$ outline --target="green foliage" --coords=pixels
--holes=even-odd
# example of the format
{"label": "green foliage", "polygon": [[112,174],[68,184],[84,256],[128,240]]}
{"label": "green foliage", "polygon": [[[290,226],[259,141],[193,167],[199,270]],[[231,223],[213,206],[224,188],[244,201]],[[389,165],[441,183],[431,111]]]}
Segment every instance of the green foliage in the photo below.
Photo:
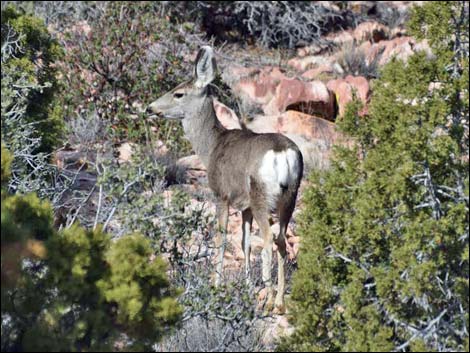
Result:
{"label": "green foliage", "polygon": [[46,25],[54,31],[58,31],[60,32],[80,21],[85,21],[91,19],[95,19],[102,14],[107,5],[107,4],[100,1],[3,1],[1,6],[14,6],[17,10],[43,19]]}
{"label": "green foliage", "polygon": [[[39,138],[40,142],[35,152],[51,152],[59,142],[62,135],[64,126],[62,112],[55,95],[59,86],[57,79],[57,70],[54,64],[62,55],[62,50],[56,40],[52,39],[41,19],[19,13],[11,6],[7,6],[2,12],[2,46],[8,50],[2,50],[2,138],[9,147],[15,143],[12,131],[26,124],[34,125],[35,131],[34,137]],[[13,122],[7,122],[6,119],[11,119],[11,114],[20,114],[20,118]]]}
{"label": "green foliage", "polygon": [[[8,181],[12,156],[8,150],[2,146],[2,166],[1,217],[1,250],[2,306],[2,315],[3,313],[3,304],[7,302],[6,297],[10,294],[9,291],[15,288],[18,283],[22,283],[27,286],[29,282],[21,279],[21,262],[23,257],[37,258],[41,258],[45,256],[45,251],[42,241],[54,232],[52,226],[52,214],[50,205],[46,202],[39,200],[35,194],[21,195],[8,195],[4,189]],[[3,348],[3,324],[2,326],[2,350]]]}
{"label": "green foliage", "polygon": [[[45,244],[47,255],[44,260],[35,263],[35,272],[22,269],[13,291],[8,291],[2,299],[2,314],[12,317],[12,323],[2,328],[2,349],[41,350],[109,350],[126,335],[129,340],[121,342],[126,346],[143,349],[147,349],[161,338],[168,328],[178,320],[181,310],[175,299],[177,292],[170,288],[166,275],[166,265],[160,257],[154,256],[148,240],[140,235],[130,235],[113,242],[108,235],[99,230],[87,231],[77,225],[63,231],[50,234],[49,239]],[[45,276],[38,273],[38,269],[46,272]],[[17,312],[18,305],[22,312]],[[4,230],[2,222],[2,235]]]}
{"label": "green foliage", "polygon": [[[468,346],[469,275],[468,250],[469,235],[468,166],[468,130],[464,127],[468,114],[468,80],[468,58],[452,51],[455,43],[450,41],[454,33],[468,33],[468,3],[426,3],[413,11],[412,28],[423,29],[437,58],[429,60],[421,53],[411,57],[407,64],[394,60],[383,69],[380,80],[374,82],[374,92],[367,117],[359,117],[360,104],[350,106],[339,128],[357,142],[354,148],[338,147],[330,170],[325,173],[314,172],[309,179],[310,185],[304,196],[305,207],[300,218],[302,241],[298,271],[294,278],[292,294],[293,304],[292,321],[296,328],[295,334],[281,342],[279,349],[295,351],[383,351],[397,350],[426,351],[466,350]],[[467,19],[459,24],[452,20],[461,16]],[[431,88],[437,81],[439,88]]]}
{"label": "green foliage", "polygon": [[20,234],[26,237],[41,240],[45,240],[53,233],[52,220],[52,209],[50,205],[42,201],[34,194],[16,195],[9,196],[2,200],[2,212],[6,213],[5,218],[7,221],[7,229],[9,230],[2,234],[2,240],[7,239],[14,240]]}
{"label": "green foliage", "polygon": [[[106,259],[112,269],[109,277],[97,283],[107,302],[117,304],[117,322],[121,325],[131,328],[133,334],[138,336],[150,343],[156,342],[162,333],[162,323],[175,323],[181,313],[181,309],[177,304],[174,298],[175,292],[168,290],[169,284],[166,274],[166,265],[162,258],[154,256],[148,239],[140,235],[132,235],[121,239],[106,253]],[[161,290],[156,292],[157,287]]]}
{"label": "green foliage", "polygon": [[[108,4],[104,14],[89,23],[71,27],[65,34],[66,55],[61,66],[67,88],[64,92],[64,105],[68,106],[68,114],[71,118],[76,114],[97,114],[100,120],[105,121],[109,127],[112,138],[116,141],[128,140],[139,142],[145,141],[146,130],[142,108],[173,87],[174,83],[190,78],[190,65],[183,63],[183,55],[188,54],[188,40],[175,26],[171,26],[164,18],[157,16],[157,4],[149,2],[113,2]],[[189,143],[183,139],[183,131],[178,123],[159,119],[153,127],[153,133],[156,138],[164,141],[169,148],[185,153],[190,151]]]}
{"label": "green foliage", "polygon": [[3,142],[1,145],[1,182],[2,188],[9,178],[11,173],[11,166],[12,156],[10,152],[4,147]]}
{"label": "green foliage", "polygon": [[[87,230],[77,225],[57,232],[53,227],[52,209],[48,202],[39,200],[35,194],[21,195],[9,195],[2,190],[1,210],[2,260],[2,351],[58,351],[113,350],[118,346],[140,350],[149,349],[179,319],[182,309],[176,302],[177,291],[171,287],[167,277],[166,265],[162,258],[155,255],[149,240],[138,234],[125,236],[115,241],[98,227],[94,230]],[[8,175],[9,153],[2,148],[2,177]]]}

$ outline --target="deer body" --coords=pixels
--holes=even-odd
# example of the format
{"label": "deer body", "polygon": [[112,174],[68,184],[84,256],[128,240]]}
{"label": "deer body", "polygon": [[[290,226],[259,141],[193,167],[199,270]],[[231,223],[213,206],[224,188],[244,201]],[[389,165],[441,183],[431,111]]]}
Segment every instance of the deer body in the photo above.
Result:
{"label": "deer body", "polygon": [[[246,129],[238,130],[226,130],[216,117],[208,85],[214,78],[216,68],[211,47],[202,47],[196,60],[195,80],[180,85],[151,104],[148,109],[151,114],[161,114],[168,118],[182,119],[183,129],[193,148],[207,168],[209,185],[217,200],[218,225],[219,231],[215,241],[219,251],[216,276],[218,282],[223,272],[223,257],[225,246],[229,206],[242,210],[243,230],[243,248],[245,255],[245,268],[248,279],[250,275],[250,234],[253,217],[259,226],[264,242],[262,254],[263,266],[263,281],[268,290],[267,306],[272,306],[273,292],[271,278],[272,252],[274,239],[278,247],[278,289],[275,305],[278,312],[284,312],[285,270],[286,254],[285,233],[294,208],[298,189],[303,171],[303,163],[302,156],[297,146],[290,139],[280,134],[258,134]],[[275,212],[279,215],[280,232],[275,239],[270,228],[269,219],[271,212]]]}

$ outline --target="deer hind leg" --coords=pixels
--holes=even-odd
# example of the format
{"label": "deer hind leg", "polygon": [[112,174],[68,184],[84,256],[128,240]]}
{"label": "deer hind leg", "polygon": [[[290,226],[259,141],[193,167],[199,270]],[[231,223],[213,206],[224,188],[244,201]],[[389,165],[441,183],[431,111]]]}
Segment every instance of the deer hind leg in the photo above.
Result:
{"label": "deer hind leg", "polygon": [[261,254],[262,256],[262,279],[265,286],[267,290],[267,300],[264,308],[268,311],[272,310],[274,303],[274,293],[272,284],[271,271],[272,265],[273,243],[273,234],[272,234],[269,222],[269,213],[265,210],[257,208],[252,208],[253,215],[260,229],[261,234],[264,241],[263,249]]}
{"label": "deer hind leg", "polygon": [[228,203],[224,202],[218,202],[217,205],[217,218],[218,222],[216,235],[215,240],[215,244],[217,251],[217,258],[215,280],[215,285],[218,286],[220,285],[223,274],[223,263],[227,237],[227,229],[228,223],[229,207]]}
{"label": "deer hind leg", "polygon": [[278,284],[276,297],[274,305],[275,305],[275,313],[280,314],[285,313],[285,303],[284,299],[285,287],[285,276],[287,257],[286,245],[285,240],[285,236],[287,228],[287,223],[283,224],[281,221],[280,226],[280,233],[276,239],[278,263]]}
{"label": "deer hind leg", "polygon": [[244,252],[245,258],[245,273],[246,277],[247,285],[251,284],[250,268],[251,269],[250,263],[251,243],[251,230],[253,217],[250,207],[242,212],[242,222],[243,232],[242,247]]}
{"label": "deer hind leg", "polygon": [[278,254],[278,288],[275,303],[275,312],[282,315],[286,310],[284,297],[285,291],[285,277],[287,257],[286,244],[286,237],[287,227],[292,215],[295,205],[296,193],[290,197],[285,197],[280,203],[278,209],[279,214],[280,230],[279,234],[275,241],[278,249],[277,256]]}

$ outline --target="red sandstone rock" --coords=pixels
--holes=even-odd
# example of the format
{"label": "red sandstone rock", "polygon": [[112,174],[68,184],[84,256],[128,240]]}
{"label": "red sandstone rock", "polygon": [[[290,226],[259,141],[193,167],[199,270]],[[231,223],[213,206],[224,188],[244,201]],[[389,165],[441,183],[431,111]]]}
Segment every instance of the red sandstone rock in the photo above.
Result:
{"label": "red sandstone rock", "polygon": [[359,97],[364,104],[367,104],[369,97],[370,93],[370,89],[368,81],[364,77],[358,76],[356,77],[349,75],[345,79],[340,79],[332,80],[327,83],[327,87],[335,93],[337,101],[339,108],[339,116],[344,115],[346,104],[352,101],[353,91],[356,91],[357,96]]}
{"label": "red sandstone rock", "polygon": [[336,108],[334,98],[324,83],[320,81],[305,82],[293,79],[283,79],[277,87],[275,95],[269,103],[263,107],[264,113],[270,115],[280,114],[289,109],[296,110],[305,109],[307,113],[320,115],[330,120],[334,120],[336,116]]}
{"label": "red sandstone rock", "polygon": [[330,64],[324,64],[315,68],[305,71],[301,76],[309,80],[312,80],[317,78],[322,74],[332,74],[334,73],[334,69],[332,65]]}
{"label": "red sandstone rock", "polygon": [[192,183],[206,183],[207,173],[206,168],[200,159],[197,155],[192,155],[190,156],[182,157],[176,162],[177,166],[184,168],[186,172],[186,178]]}
{"label": "red sandstone rock", "polygon": [[239,95],[255,103],[263,105],[269,103],[275,95],[277,86],[285,76],[278,69],[268,68],[259,71],[256,75],[247,77],[242,77],[241,80],[234,85],[234,92]]}
{"label": "red sandstone rock", "polygon": [[352,34],[355,40],[359,43],[365,41],[371,41],[375,43],[389,38],[389,28],[384,25],[374,21],[368,21],[360,24],[355,28]]}
{"label": "red sandstone rock", "polygon": [[278,120],[278,129],[281,133],[301,135],[309,140],[313,140],[318,139],[335,143],[340,135],[336,130],[335,124],[324,119],[294,111],[286,111]]}
{"label": "red sandstone rock", "polygon": [[413,47],[415,43],[413,39],[409,37],[400,37],[387,41],[383,41],[377,44],[381,45],[385,45],[385,49],[382,54],[381,58],[379,62],[380,65],[384,65],[390,61],[394,57],[401,60],[406,61],[408,57],[414,54]]}
{"label": "red sandstone rock", "polygon": [[266,116],[257,116],[253,121],[248,124],[248,128],[255,132],[262,133],[268,133],[272,132],[283,133],[297,144],[301,151],[303,156],[306,173],[311,169],[322,170],[328,169],[332,145],[339,143],[344,143],[344,138],[336,129],[335,124],[324,119],[295,111],[288,111],[280,115]]}
{"label": "red sandstone rock", "polygon": [[312,56],[299,57],[295,57],[291,59],[288,61],[288,65],[297,70],[301,72],[305,71],[306,69],[311,68],[322,65],[328,64],[329,62],[328,58],[324,56],[314,55],[310,55]]}
{"label": "red sandstone rock", "polygon": [[178,165],[184,167],[188,169],[195,169],[205,171],[206,169],[199,157],[196,155],[191,155],[184,157],[180,158],[177,162]]}
{"label": "red sandstone rock", "polygon": [[329,40],[340,47],[341,47],[349,43],[350,44],[354,42],[354,37],[352,33],[352,31],[340,31],[342,32],[331,33],[326,36],[325,39]]}
{"label": "red sandstone rock", "polygon": [[249,123],[248,126],[252,131],[260,133],[266,133],[275,132],[282,133],[287,135],[292,134],[302,136],[308,140],[321,139],[333,143],[335,143],[341,135],[336,131],[335,124],[324,119],[295,111],[288,111],[280,115],[264,116],[257,116],[253,122]]}
{"label": "red sandstone rock", "polygon": [[423,51],[430,57],[433,55],[427,42],[427,41],[416,42],[413,38],[406,36],[402,36],[389,40],[385,40],[372,44],[363,43],[360,47],[366,55],[366,60],[370,62],[380,55],[379,65],[384,65],[395,57],[400,60],[406,61],[410,56],[419,51]]}

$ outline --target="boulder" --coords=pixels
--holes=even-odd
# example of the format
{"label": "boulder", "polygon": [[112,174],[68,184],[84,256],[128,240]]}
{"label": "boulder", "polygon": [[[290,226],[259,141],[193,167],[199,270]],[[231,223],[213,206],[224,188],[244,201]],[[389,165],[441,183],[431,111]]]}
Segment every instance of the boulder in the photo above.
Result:
{"label": "boulder", "polygon": [[338,140],[339,134],[336,130],[335,124],[324,119],[295,111],[288,111],[282,114],[278,120],[278,129],[280,133],[291,135],[293,134],[302,136],[310,141],[317,140],[322,140],[332,144]]}
{"label": "boulder", "polygon": [[337,109],[334,97],[323,82],[319,81],[306,82],[294,79],[285,79],[280,82],[276,89],[275,95],[267,105],[263,106],[263,110],[266,115],[273,115],[280,114],[288,110],[297,110],[309,114],[316,114],[333,121],[336,117]]}
{"label": "boulder", "polygon": [[328,34],[325,38],[335,44],[340,48],[346,45],[351,45],[355,44],[359,45],[365,42],[374,43],[380,43],[394,37],[402,36],[404,30],[400,29],[392,30],[386,26],[375,21],[368,21],[361,23],[353,30],[340,31]]}
{"label": "boulder", "polygon": [[331,143],[335,143],[341,135],[336,131],[335,124],[324,119],[295,111],[288,111],[279,115],[266,115],[258,116],[252,121],[247,124],[247,127],[253,131],[259,133],[270,133],[274,132],[281,133],[288,135],[299,135],[310,141],[316,139],[328,141]]}
{"label": "boulder", "polygon": [[341,47],[347,44],[352,44],[354,41],[354,37],[352,33],[353,32],[349,30],[347,31],[343,31],[331,33],[326,36],[325,39],[335,44],[336,46]]}
{"label": "boulder", "polygon": [[305,173],[312,169],[323,170],[328,169],[332,145],[339,143],[345,143],[344,138],[336,129],[335,124],[324,119],[295,111],[288,111],[280,115],[266,116],[258,116],[254,120],[247,124],[248,128],[257,133],[270,133],[275,132],[284,134],[297,144],[302,153],[305,167]]}
{"label": "boulder", "polygon": [[[355,91],[359,99],[364,103],[365,107],[368,102],[370,94],[370,87],[367,79],[361,76],[354,76],[348,75],[345,79],[340,79],[332,80],[327,83],[327,87],[335,93],[337,102],[339,109],[339,116],[344,116],[345,108],[348,103],[352,101],[353,93]],[[366,113],[365,109],[362,113]]]}
{"label": "boulder", "polygon": [[413,47],[415,43],[414,39],[405,36],[392,39],[393,40],[383,41],[376,45],[381,45],[385,47],[380,59],[379,64],[384,65],[390,61],[394,57],[401,60],[406,61],[410,56],[414,54]]}
{"label": "boulder", "polygon": [[253,71],[251,75],[244,77],[242,77],[233,84],[233,89],[236,94],[254,103],[262,105],[268,104],[272,99],[276,93],[276,89],[281,80],[286,76],[277,68],[267,67],[261,70]]}
{"label": "boulder", "polygon": [[359,43],[366,41],[370,41],[376,43],[389,38],[390,32],[389,28],[384,25],[374,21],[367,21],[358,25],[354,30],[352,34],[353,37],[356,42]]}
{"label": "boulder", "polygon": [[297,56],[300,57],[304,57],[310,55],[319,55],[324,53],[328,50],[330,49],[331,45],[328,43],[316,43],[308,46],[297,48]]}
{"label": "boulder", "polygon": [[369,62],[373,61],[380,54],[379,65],[383,66],[395,57],[400,60],[407,61],[408,58],[415,53],[423,50],[430,59],[434,56],[427,41],[425,40],[417,42],[412,38],[408,36],[401,36],[388,40],[384,40],[373,44],[367,43],[363,43],[360,48],[363,50],[366,55],[366,60]]}
{"label": "boulder", "polygon": [[191,155],[184,157],[180,158],[176,163],[177,167],[183,168],[185,171],[186,178],[190,183],[207,184],[207,170],[203,163],[197,155]]}
{"label": "boulder", "polygon": [[321,75],[331,75],[335,72],[334,68],[332,64],[328,63],[329,64],[322,64],[317,67],[306,71],[300,76],[308,80],[312,80],[316,79]]}
{"label": "boulder", "polygon": [[206,171],[206,168],[200,159],[197,155],[191,155],[184,157],[180,158],[177,162],[178,165],[187,169],[192,169],[197,170]]}
{"label": "boulder", "polygon": [[[337,113],[336,99],[323,82],[319,81],[314,81],[308,82],[297,79],[287,78],[279,68],[273,67],[266,67],[257,71],[251,71],[252,75],[244,76],[237,82],[233,84],[234,93],[250,104],[258,105],[266,115],[273,115],[280,114],[288,110],[297,110],[309,114],[313,114],[320,115],[325,118],[334,121]],[[219,102],[215,102],[214,105],[217,114],[223,125],[229,128],[240,128],[239,122],[235,114]],[[326,72],[332,72],[333,68],[325,66],[316,71],[317,74],[323,70]],[[235,71],[250,72],[247,68],[236,68]],[[225,76],[232,77],[234,68],[230,73]]]}
{"label": "boulder", "polygon": [[327,57],[318,55],[312,55],[308,56],[300,57],[295,57],[289,60],[287,64],[296,70],[300,72],[302,72],[310,68],[327,64],[329,63],[329,61]]}

